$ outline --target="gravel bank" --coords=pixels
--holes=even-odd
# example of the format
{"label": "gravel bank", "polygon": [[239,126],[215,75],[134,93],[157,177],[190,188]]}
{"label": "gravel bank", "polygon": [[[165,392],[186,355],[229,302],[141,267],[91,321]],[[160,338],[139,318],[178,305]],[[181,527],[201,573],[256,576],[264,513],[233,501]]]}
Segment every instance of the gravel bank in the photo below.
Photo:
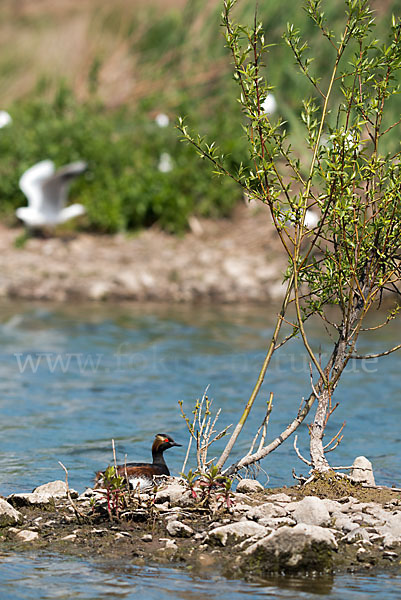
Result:
{"label": "gravel bank", "polygon": [[16,248],[16,242],[23,233],[23,229],[0,226],[0,249],[2,257],[0,272],[0,297],[46,301],[87,300],[179,302],[216,301],[223,303],[246,302],[261,302],[280,299],[283,293],[282,273],[287,264],[278,239],[272,227],[265,206],[254,209],[241,205],[231,220],[193,220],[191,231],[182,237],[171,236],[155,228],[140,232],[135,236],[115,235],[111,236],[80,233],[69,235],[61,232],[48,238],[29,238],[21,248]]}
{"label": "gravel bank", "polygon": [[3,550],[41,549],[58,553],[144,564],[151,562],[180,563],[194,570],[253,580],[277,574],[328,573],[345,570],[387,570],[399,574],[401,551],[401,493],[389,488],[367,488],[329,473],[327,477],[318,478],[308,485],[281,489],[265,489],[257,482],[243,479],[236,492],[230,493],[230,504],[221,499],[221,493],[212,493],[206,505],[195,498],[183,479],[170,478],[149,493],[135,494],[125,500],[118,515],[108,516],[106,493],[88,488],[82,495],[71,492],[75,500],[67,500],[65,483],[60,481],[42,485],[30,494],[14,494],[0,501],[0,537]]}

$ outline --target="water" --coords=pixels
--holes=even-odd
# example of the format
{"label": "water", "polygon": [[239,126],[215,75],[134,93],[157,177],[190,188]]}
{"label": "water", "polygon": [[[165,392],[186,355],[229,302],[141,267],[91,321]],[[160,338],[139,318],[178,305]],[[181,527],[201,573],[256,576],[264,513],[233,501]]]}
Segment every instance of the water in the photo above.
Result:
{"label": "water", "polygon": [[261,583],[249,583],[241,581],[231,581],[218,576],[200,577],[193,576],[184,569],[153,565],[141,567],[117,564],[105,561],[92,561],[72,559],[44,554],[34,555],[27,552],[23,555],[4,555],[0,557],[1,599],[6,600],[90,600],[120,599],[125,600],[196,600],[256,600],[264,598],[295,600],[325,598],[336,600],[364,600],[378,597],[382,600],[399,600],[401,593],[401,578],[393,575],[383,574],[369,575],[351,574],[334,577],[304,578],[281,578]]}
{"label": "water", "polygon": [[[55,308],[50,306],[4,305],[0,314],[0,474],[0,494],[31,490],[39,484],[65,477],[58,460],[68,467],[70,485],[81,491],[92,484],[94,471],[112,462],[111,439],[115,438],[119,460],[148,460],[153,436],[158,432],[167,432],[185,447],[170,449],[165,456],[173,474],[180,473],[188,434],[177,403],[183,399],[185,411],[190,415],[194,402],[208,385],[216,407],[222,407],[221,428],[238,418],[240,408],[249,396],[271,334],[271,324],[264,308],[149,307],[85,307]],[[46,555],[11,555],[0,555],[1,598],[132,598],[137,595],[152,599],[215,597],[244,599],[248,597],[307,598],[323,595],[333,598],[370,598],[380,592],[382,598],[401,598],[401,579],[388,576],[343,576],[330,580],[280,580],[261,585],[227,581],[221,578],[194,578],[184,570],[149,566],[145,568],[79,560]],[[344,441],[330,457],[333,465],[349,465],[357,455],[364,454],[372,460],[377,483],[401,486],[401,438],[398,425],[401,418],[401,394],[399,386],[400,358],[397,353],[370,363],[353,361],[335,398],[341,403],[331,418],[328,434],[334,435],[345,420]],[[274,394],[274,407],[269,426],[269,439],[277,436],[293,417],[309,386],[309,365],[298,341],[278,356],[263,386],[261,398],[267,399],[271,390]],[[291,443],[287,443],[263,461],[259,481],[274,486],[293,484],[292,469],[305,474],[308,468],[296,458]],[[392,324],[362,340],[360,351],[379,352],[400,341],[401,325]],[[233,460],[246,453],[253,431],[263,417],[263,405],[255,409],[233,455]],[[307,425],[299,431],[299,448],[307,455]],[[315,326],[314,343],[325,354],[328,345]],[[223,449],[223,439],[214,452]]]}

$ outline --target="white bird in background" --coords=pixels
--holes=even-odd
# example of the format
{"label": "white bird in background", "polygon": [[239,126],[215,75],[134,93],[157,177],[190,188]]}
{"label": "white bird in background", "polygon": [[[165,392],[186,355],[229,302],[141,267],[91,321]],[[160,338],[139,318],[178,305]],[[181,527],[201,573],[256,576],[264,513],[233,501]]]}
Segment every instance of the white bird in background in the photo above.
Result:
{"label": "white bird in background", "polygon": [[3,110],[0,110],[0,128],[2,128],[12,123],[12,118],[8,112]]}
{"label": "white bird in background", "polygon": [[167,173],[173,170],[174,166],[173,161],[169,153],[165,152],[162,152],[160,156],[160,157],[158,165],[158,170],[163,173]]}
{"label": "white bird in background", "polygon": [[273,94],[269,92],[266,98],[262,104],[261,107],[263,111],[266,115],[271,115],[275,113],[277,109],[277,103],[275,98]]}
{"label": "white bird in background", "polygon": [[312,229],[317,226],[317,225],[319,221],[319,215],[311,209],[307,209],[305,216],[304,223],[305,227],[308,229]]}
{"label": "white bird in background", "polygon": [[28,206],[16,209],[16,215],[29,227],[55,226],[85,213],[84,205],[78,204],[66,205],[68,198],[68,189],[72,180],[83,173],[88,165],[83,161],[78,161],[64,166],[56,171],[52,160],[44,160],[29,168],[21,177],[19,183],[20,188],[28,200]]}
{"label": "white bird in background", "polygon": [[167,114],[163,113],[158,113],[155,118],[155,121],[157,125],[161,128],[164,128],[168,126],[169,124],[169,118]]}
{"label": "white bird in background", "polygon": [[[319,215],[315,211],[311,209],[307,209],[305,215],[304,221],[304,225],[306,229],[312,229],[316,227],[319,221]],[[280,213],[277,218],[282,223],[287,226],[295,224],[295,216],[290,217],[284,213]]]}

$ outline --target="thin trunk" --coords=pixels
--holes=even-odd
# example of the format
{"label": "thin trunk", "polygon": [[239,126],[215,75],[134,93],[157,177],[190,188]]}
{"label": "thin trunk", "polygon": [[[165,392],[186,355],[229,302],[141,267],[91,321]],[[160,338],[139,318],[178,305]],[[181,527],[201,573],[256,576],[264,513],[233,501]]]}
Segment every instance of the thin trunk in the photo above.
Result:
{"label": "thin trunk", "polygon": [[354,346],[356,342],[356,336],[351,342],[351,332],[355,324],[360,317],[363,305],[362,299],[356,299],[355,306],[344,320],[340,330],[340,337],[336,344],[325,371],[329,387],[324,386],[321,378],[316,389],[319,393],[317,400],[317,406],[314,420],[310,430],[310,455],[313,469],[317,471],[322,472],[329,470],[330,466],[325,456],[325,451],[323,440],[326,426],[331,413],[331,397],[338,383],[339,378],[349,359],[349,351],[350,345]]}
{"label": "thin trunk", "polygon": [[328,389],[324,389],[317,399],[317,407],[313,424],[310,430],[310,453],[313,469],[322,472],[330,469],[329,463],[325,457],[325,453],[323,445],[323,438],[330,402],[330,397]]}

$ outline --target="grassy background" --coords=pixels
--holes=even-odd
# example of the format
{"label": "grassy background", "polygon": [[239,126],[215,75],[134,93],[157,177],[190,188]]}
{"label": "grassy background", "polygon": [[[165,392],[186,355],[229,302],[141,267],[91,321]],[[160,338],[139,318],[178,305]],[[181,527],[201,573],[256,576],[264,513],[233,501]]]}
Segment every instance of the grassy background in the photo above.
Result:
{"label": "grassy background", "polygon": [[[241,200],[241,192],[232,181],[212,177],[210,166],[199,159],[194,150],[181,142],[174,124],[178,115],[186,115],[192,128],[218,142],[231,167],[247,161],[247,146],[241,126],[242,116],[237,100],[238,90],[232,78],[229,53],[225,48],[220,23],[221,2],[217,0],[110,1],[102,0],[3,0],[0,6],[0,74],[1,108],[11,112],[13,124],[0,131],[0,215],[10,225],[15,223],[14,209],[26,203],[18,187],[18,178],[27,168],[39,160],[50,158],[58,165],[83,158],[89,165],[88,173],[74,184],[70,197],[85,204],[88,214],[71,226],[106,232],[132,230],[157,223],[166,230],[177,233],[185,231],[190,214],[206,216],[228,216],[236,203]],[[288,0],[263,0],[259,5],[259,18],[264,22],[268,41],[275,44],[268,57],[265,73],[275,90],[280,113],[287,122],[295,149],[302,153],[304,133],[298,121],[303,99],[313,91],[295,67],[290,51],[280,38],[288,20],[301,29],[315,51],[315,70],[325,80],[333,60],[329,44],[322,42],[299,3]],[[376,2],[378,21],[375,35],[380,37],[390,22],[392,11],[399,12],[399,1]],[[344,8],[342,2],[328,0],[322,4],[334,30],[339,30],[343,21]],[[238,18],[247,23],[252,23],[256,1],[241,0],[237,8]],[[166,152],[171,156],[172,170],[166,173],[159,171],[160,156]],[[154,119],[159,112],[170,117],[170,126],[159,128]],[[399,108],[396,102],[389,112],[389,119],[397,119]],[[393,143],[399,146],[400,127],[393,131]]]}

